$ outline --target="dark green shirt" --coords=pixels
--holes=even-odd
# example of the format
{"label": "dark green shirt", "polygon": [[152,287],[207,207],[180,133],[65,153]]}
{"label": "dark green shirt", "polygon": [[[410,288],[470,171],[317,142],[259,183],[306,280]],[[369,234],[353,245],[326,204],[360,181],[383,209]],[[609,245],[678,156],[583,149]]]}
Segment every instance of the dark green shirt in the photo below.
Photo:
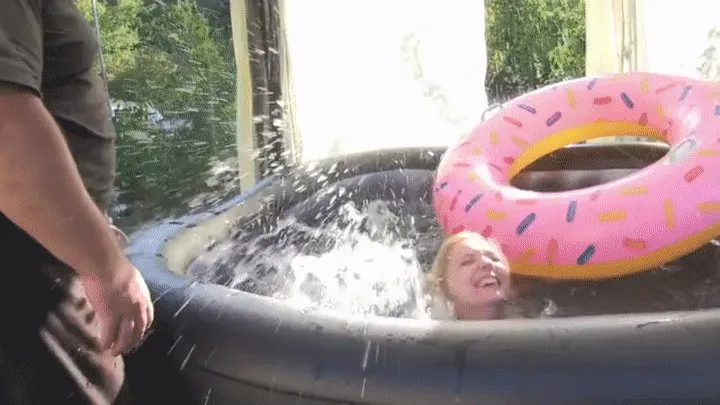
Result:
{"label": "dark green shirt", "polygon": [[91,26],[77,10],[72,0],[0,0],[0,81],[29,88],[39,95],[64,132],[88,191],[103,209],[107,209],[115,173],[115,134],[110,123],[105,88],[93,68],[97,53],[97,44]]}

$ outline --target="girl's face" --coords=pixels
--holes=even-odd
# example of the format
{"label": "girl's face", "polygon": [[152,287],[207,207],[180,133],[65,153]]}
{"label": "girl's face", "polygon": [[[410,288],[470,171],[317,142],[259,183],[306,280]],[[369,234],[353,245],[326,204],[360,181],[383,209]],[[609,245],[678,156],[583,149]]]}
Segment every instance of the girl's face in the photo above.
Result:
{"label": "girl's face", "polygon": [[509,267],[499,249],[482,237],[465,239],[450,248],[447,258],[447,267],[444,275],[448,296],[457,306],[470,307],[484,307],[508,299],[510,292],[510,272]]}

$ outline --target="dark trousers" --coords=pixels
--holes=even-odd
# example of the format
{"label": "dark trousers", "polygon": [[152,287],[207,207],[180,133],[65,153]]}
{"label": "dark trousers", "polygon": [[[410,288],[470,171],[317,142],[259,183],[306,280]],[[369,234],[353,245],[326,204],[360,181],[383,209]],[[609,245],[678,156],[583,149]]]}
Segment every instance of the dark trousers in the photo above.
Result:
{"label": "dark trousers", "polygon": [[57,261],[38,243],[0,214],[0,331],[0,404],[69,404],[131,404],[126,383],[123,360],[99,349],[97,338],[97,324],[91,307],[85,298],[81,283],[72,271]]}

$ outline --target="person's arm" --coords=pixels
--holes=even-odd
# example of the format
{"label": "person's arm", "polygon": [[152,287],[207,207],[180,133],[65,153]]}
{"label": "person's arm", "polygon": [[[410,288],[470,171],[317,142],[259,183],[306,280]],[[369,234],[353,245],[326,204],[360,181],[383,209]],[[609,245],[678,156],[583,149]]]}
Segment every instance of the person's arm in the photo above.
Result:
{"label": "person's arm", "polygon": [[0,209],[11,221],[24,230],[58,258],[82,276],[95,276],[108,281],[131,276],[110,273],[122,267],[116,264],[125,259],[124,255],[112,234],[106,219],[85,189],[68,147],[58,126],[37,95],[28,90],[0,82]]}
{"label": "person's arm", "polygon": [[0,211],[58,258],[81,275],[96,275],[105,280],[116,279],[112,273],[123,267],[116,265],[125,258],[114,240],[106,220],[85,189],[61,130],[40,98],[45,67],[43,15],[44,0],[18,0],[14,1],[2,1],[0,16]]}

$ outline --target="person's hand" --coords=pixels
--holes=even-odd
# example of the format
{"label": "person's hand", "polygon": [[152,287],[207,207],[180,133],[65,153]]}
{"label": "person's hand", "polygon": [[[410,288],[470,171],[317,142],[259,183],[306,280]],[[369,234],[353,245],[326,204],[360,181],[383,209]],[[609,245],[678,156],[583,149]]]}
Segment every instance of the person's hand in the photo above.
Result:
{"label": "person's hand", "polygon": [[112,281],[93,276],[88,276],[82,278],[88,300],[96,313],[99,329],[99,338],[102,348],[111,351],[113,355],[128,354],[141,345],[148,327],[153,323],[154,311],[148,288],[141,274],[126,258],[122,258],[111,273],[116,275]]}

